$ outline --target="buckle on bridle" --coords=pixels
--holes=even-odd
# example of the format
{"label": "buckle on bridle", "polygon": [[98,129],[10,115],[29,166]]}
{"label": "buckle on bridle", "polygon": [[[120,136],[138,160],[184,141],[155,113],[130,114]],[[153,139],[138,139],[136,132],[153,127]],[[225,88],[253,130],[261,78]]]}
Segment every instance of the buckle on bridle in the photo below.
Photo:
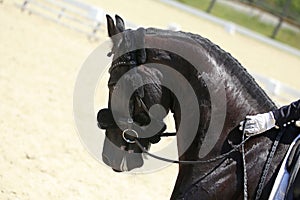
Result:
{"label": "buckle on bridle", "polygon": [[132,144],[136,143],[136,138],[138,138],[138,133],[134,130],[130,128],[128,129],[123,130],[122,135],[123,139],[128,143]]}
{"label": "buckle on bridle", "polygon": [[138,138],[138,132],[133,129],[132,128],[134,122],[132,118],[128,118],[127,120],[128,126],[128,128],[123,130],[122,135],[123,139],[128,143],[133,144],[137,141],[134,139]]}

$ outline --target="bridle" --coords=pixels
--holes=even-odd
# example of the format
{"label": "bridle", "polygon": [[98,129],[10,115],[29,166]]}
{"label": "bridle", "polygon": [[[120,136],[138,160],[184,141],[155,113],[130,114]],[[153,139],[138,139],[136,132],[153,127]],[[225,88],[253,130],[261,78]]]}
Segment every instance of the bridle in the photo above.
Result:
{"label": "bridle", "polygon": [[[134,98],[138,107],[140,107],[143,112],[147,114],[147,116],[162,128],[158,133],[150,137],[141,137],[143,130],[138,124],[136,124],[132,118],[121,118],[117,119],[118,123],[117,123],[112,115],[112,111],[109,109],[102,109],[99,111],[97,116],[98,126],[101,129],[105,129],[116,128],[119,126],[116,124],[121,124],[126,125],[126,129],[123,126],[122,137],[125,142],[129,144],[135,144],[137,138],[147,140],[153,144],[160,142],[161,137],[176,136],[175,132],[169,133],[171,132],[165,132],[166,126],[162,119],[160,120],[153,117],[151,115],[148,108],[143,99],[143,95],[135,93]],[[109,73],[112,73],[117,67],[122,66],[126,66],[130,68],[138,67],[136,61],[132,60],[126,61],[120,57],[120,60],[113,62],[109,70]],[[109,126],[105,121],[105,117],[110,119]]]}
{"label": "bridle", "polygon": [[[165,124],[162,120],[158,120],[152,117],[152,120],[161,127],[163,127],[157,134],[153,135],[150,137],[141,137],[144,136],[142,127],[135,123],[132,118],[121,118],[117,119],[119,124],[125,125],[125,129],[123,126],[122,137],[123,139],[126,143],[131,144],[140,144],[140,139],[147,140],[153,144],[157,143],[160,141],[161,137],[176,136],[176,132],[164,132],[166,128]],[[113,117],[112,113],[110,109],[102,109],[98,112],[97,119],[98,123],[98,127],[101,129],[109,129],[118,128],[118,126]],[[138,95],[135,95],[136,101],[139,103],[137,103],[149,117],[151,115],[147,107],[142,99],[143,98],[138,97]],[[105,121],[104,117],[105,118],[109,118],[109,122]]]}

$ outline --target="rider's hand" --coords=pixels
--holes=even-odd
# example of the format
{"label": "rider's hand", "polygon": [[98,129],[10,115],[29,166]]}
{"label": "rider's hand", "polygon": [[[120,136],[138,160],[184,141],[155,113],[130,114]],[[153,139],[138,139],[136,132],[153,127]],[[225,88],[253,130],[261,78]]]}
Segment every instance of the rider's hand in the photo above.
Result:
{"label": "rider's hand", "polygon": [[[259,134],[268,130],[274,127],[276,122],[274,118],[274,116],[272,112],[268,112],[268,113],[259,114],[251,116],[246,116],[247,122],[246,120],[245,128],[245,132],[247,136],[250,136]],[[240,122],[240,126],[239,129],[242,130],[243,130],[243,126],[244,122],[245,121]]]}

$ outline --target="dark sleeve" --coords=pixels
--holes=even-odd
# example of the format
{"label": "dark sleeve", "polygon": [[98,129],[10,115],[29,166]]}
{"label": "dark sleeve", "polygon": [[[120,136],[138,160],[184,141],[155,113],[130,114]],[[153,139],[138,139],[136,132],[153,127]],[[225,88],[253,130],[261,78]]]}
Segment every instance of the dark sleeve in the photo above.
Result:
{"label": "dark sleeve", "polygon": [[276,125],[280,127],[282,127],[284,124],[293,120],[297,120],[300,119],[300,98],[299,100],[292,103],[290,105],[284,106],[276,110],[273,110],[274,117],[276,121]]}

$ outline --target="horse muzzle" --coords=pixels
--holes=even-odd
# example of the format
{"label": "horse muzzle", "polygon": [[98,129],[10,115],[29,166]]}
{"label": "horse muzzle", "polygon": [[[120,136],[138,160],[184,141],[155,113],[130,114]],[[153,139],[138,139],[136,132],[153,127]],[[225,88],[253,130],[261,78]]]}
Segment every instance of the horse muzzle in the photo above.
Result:
{"label": "horse muzzle", "polygon": [[102,159],[105,164],[111,167],[114,171],[119,172],[130,171],[136,168],[138,168],[142,167],[144,163],[143,158],[141,153],[135,153],[134,150],[127,149],[133,146],[127,145],[128,146],[123,145],[119,147],[114,144],[107,138],[106,138],[104,142],[103,150],[102,155]]}

